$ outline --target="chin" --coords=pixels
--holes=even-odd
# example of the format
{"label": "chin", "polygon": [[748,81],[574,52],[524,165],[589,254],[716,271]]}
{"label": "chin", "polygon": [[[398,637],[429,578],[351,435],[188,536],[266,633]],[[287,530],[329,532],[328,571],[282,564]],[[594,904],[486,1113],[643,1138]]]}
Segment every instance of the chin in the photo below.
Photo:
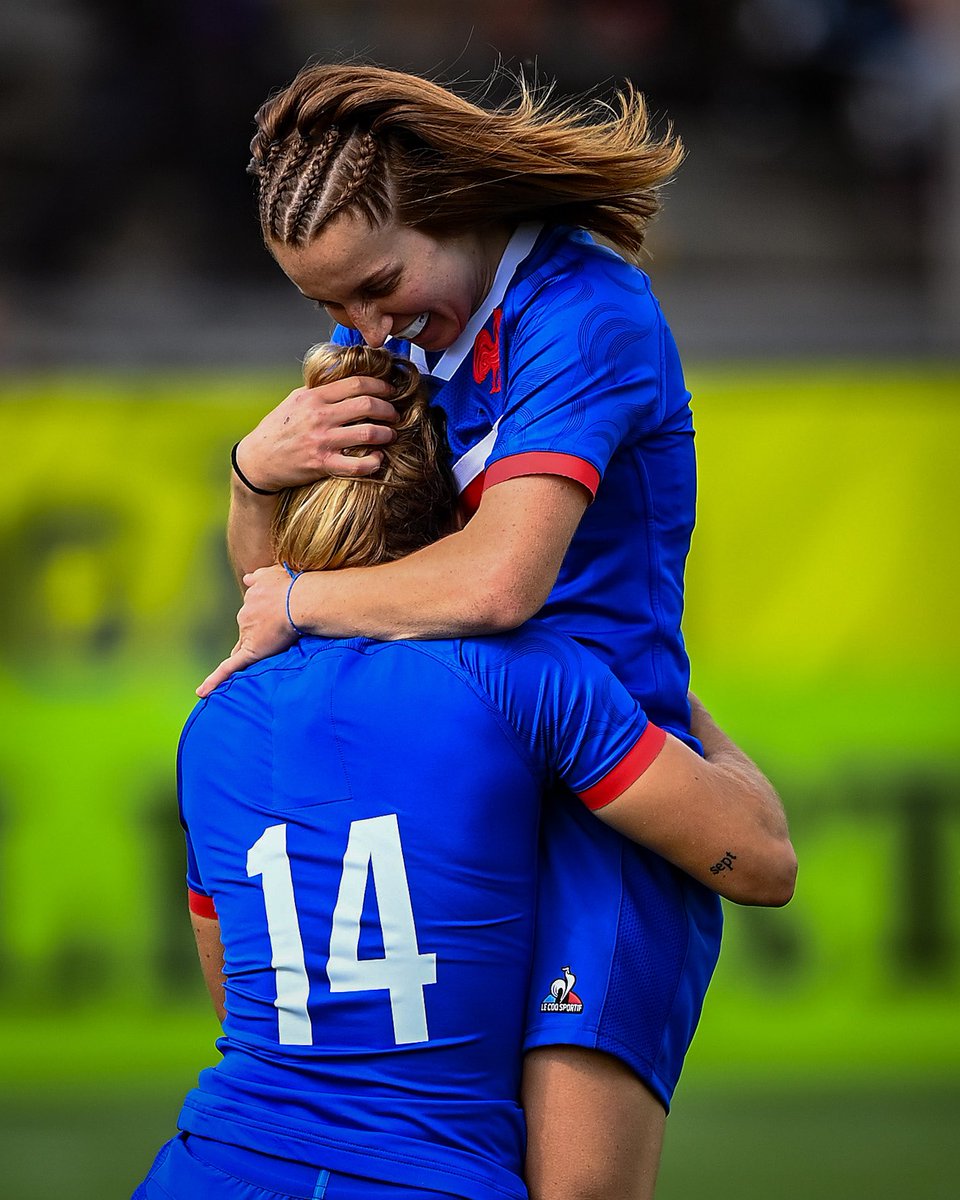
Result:
{"label": "chin", "polygon": [[416,344],[423,350],[427,352],[443,352],[450,348],[458,339],[462,332],[462,328],[456,325],[435,331],[431,328],[432,320],[423,332],[425,336],[416,339]]}

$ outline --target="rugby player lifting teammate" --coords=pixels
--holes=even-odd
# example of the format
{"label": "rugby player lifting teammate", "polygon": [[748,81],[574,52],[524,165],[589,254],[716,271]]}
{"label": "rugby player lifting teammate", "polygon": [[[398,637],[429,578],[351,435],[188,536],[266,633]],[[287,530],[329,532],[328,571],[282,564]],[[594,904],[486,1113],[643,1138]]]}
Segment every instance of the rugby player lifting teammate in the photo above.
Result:
{"label": "rugby player lifting teammate", "polygon": [[[388,347],[414,359],[446,417],[456,476],[470,519],[463,529],[393,564],[302,575],[292,590],[271,549],[272,491],[329,475],[376,471],[394,419],[389,388],[366,377],[295,391],[237,446],[230,547],[247,589],[236,650],[200,689],[207,691],[234,670],[285,648],[293,637],[286,613],[311,634],[386,640],[454,637],[511,630],[533,616],[573,637],[611,668],[654,723],[696,749],[687,696],[689,671],[680,631],[684,565],[694,520],[695,472],[691,415],[677,350],[645,275],[633,263],[664,184],[681,161],[676,139],[651,135],[642,98],[628,89],[612,107],[556,110],[524,90],[514,105],[490,112],[416,77],[367,67],[310,67],[261,109],[252,150],[265,242],[294,285],[337,319],[336,341]],[[718,898],[691,876],[604,828],[561,791],[543,821],[536,949],[527,1015],[524,1102],[529,1126],[528,1183],[535,1197],[638,1199],[652,1194],[666,1113],[719,950],[721,918]],[[564,968],[576,977],[577,1005],[547,1001]],[[359,460],[343,452],[358,444],[372,451]],[[592,233],[620,248],[625,257],[595,242]]]}

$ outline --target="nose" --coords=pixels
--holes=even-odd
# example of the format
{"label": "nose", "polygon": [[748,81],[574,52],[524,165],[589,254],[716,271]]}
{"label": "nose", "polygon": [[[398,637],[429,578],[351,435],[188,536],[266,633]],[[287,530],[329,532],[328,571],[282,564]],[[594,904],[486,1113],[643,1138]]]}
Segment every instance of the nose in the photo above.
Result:
{"label": "nose", "polygon": [[390,334],[392,326],[391,317],[361,305],[349,310],[350,321],[361,334],[366,344],[373,348],[381,348]]}

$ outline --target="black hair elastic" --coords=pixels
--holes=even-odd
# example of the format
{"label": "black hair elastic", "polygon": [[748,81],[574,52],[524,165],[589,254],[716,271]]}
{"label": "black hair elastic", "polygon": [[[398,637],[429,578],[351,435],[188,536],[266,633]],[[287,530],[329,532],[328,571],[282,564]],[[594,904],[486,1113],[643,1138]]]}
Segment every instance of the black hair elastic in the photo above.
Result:
{"label": "black hair elastic", "polygon": [[243,473],[238,465],[237,456],[237,451],[239,444],[239,440],[232,448],[231,453],[231,461],[233,469],[239,479],[248,490],[258,495],[267,496],[275,496],[280,492],[263,489],[254,485]]}

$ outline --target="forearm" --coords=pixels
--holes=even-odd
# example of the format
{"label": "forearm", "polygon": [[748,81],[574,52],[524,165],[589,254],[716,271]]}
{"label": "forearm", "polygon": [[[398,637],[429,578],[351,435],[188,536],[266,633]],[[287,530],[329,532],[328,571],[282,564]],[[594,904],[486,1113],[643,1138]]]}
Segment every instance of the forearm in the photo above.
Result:
{"label": "forearm", "polygon": [[203,917],[191,912],[191,922],[196,942],[202,974],[218,1018],[222,1024],[226,1016],[225,995],[224,955],[218,920]]}
{"label": "forearm", "polygon": [[691,729],[701,742],[705,758],[719,773],[734,795],[747,794],[754,797],[753,816],[769,836],[788,838],[788,828],[786,815],[778,794],[772,784],[757,765],[717,724],[698,698],[691,694]]}
{"label": "forearm", "polygon": [[726,898],[744,904],[778,906],[787,903],[792,896],[796,873],[796,862],[780,800],[767,778],[732,744],[710,744],[713,757],[707,762],[677,739],[669,736],[657,758],[627,791],[596,814],[633,840],[648,847]]}
{"label": "forearm", "polygon": [[[577,482],[558,476],[532,476],[505,480],[485,493],[478,512],[464,529],[394,563],[373,567],[304,573],[291,582],[283,568],[273,563],[259,567],[250,577],[238,619],[239,639],[231,654],[210,673],[196,691],[204,698],[233,672],[286,648],[294,638],[289,616],[299,631],[334,637],[364,636],[380,640],[423,639],[486,634],[515,628],[539,611],[552,590],[567,549],[589,499],[589,492]],[[256,555],[258,542],[247,532],[234,560],[241,570],[247,554]],[[245,526],[237,508],[238,530]]]}
{"label": "forearm", "polygon": [[561,477],[533,476],[506,481],[487,492],[475,517],[462,529],[398,561],[371,568],[340,570],[300,576],[291,594],[291,612],[298,627],[325,636],[365,636],[383,640],[436,638],[488,634],[515,628],[538,612],[551,592],[565,554],[589,498],[581,485]]}
{"label": "forearm", "polygon": [[241,586],[244,575],[276,561],[272,544],[271,529],[276,503],[273,497],[259,496],[246,489],[235,476],[232,481],[227,533],[228,553],[238,582]]}
{"label": "forearm", "polygon": [[298,627],[312,633],[338,637],[365,636],[380,640],[425,639],[489,634],[517,627],[540,608],[549,591],[525,586],[523,580],[507,578],[499,563],[483,555],[474,554],[462,533],[455,534],[399,561],[375,567],[303,574],[291,594],[291,613]]}
{"label": "forearm", "polygon": [[796,877],[797,865],[782,804],[775,790],[762,774],[735,746],[707,762],[707,766],[712,769],[703,806],[704,846],[705,854],[697,853],[691,856],[691,863],[701,881],[731,900],[747,905],[782,906],[792,898]]}

